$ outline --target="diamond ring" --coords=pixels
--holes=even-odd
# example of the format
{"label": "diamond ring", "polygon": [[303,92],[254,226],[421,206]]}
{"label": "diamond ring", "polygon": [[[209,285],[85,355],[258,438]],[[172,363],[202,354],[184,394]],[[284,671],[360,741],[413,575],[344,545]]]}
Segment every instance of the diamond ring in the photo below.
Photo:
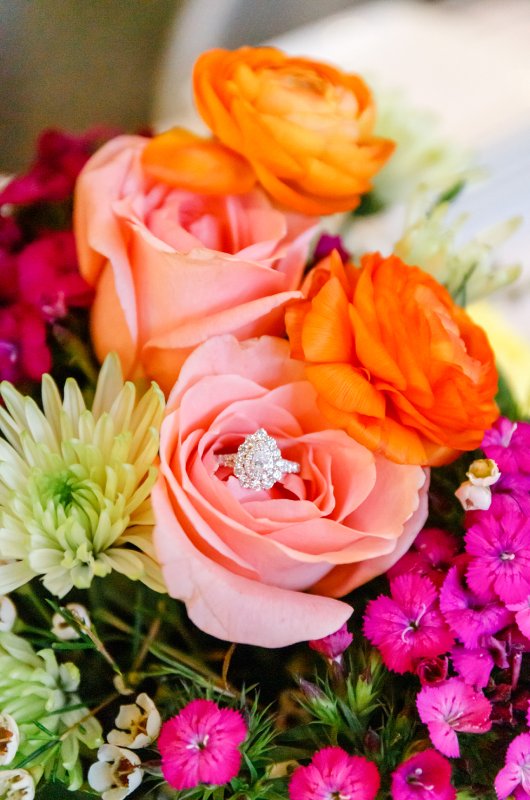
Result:
{"label": "diamond ring", "polygon": [[254,433],[247,436],[239,447],[236,453],[219,455],[217,457],[219,464],[232,468],[242,487],[254,490],[269,489],[287,473],[300,473],[300,467],[298,463],[284,459],[274,438],[268,435],[264,429],[260,428]]}

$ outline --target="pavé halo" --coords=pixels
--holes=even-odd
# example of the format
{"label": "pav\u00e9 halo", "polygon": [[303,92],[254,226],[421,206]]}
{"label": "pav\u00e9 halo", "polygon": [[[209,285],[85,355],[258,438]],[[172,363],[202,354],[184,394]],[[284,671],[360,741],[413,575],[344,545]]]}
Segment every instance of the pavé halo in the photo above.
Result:
{"label": "pav\u00e9 halo", "polygon": [[287,473],[299,473],[300,465],[296,462],[290,461],[283,458],[276,442],[264,429],[260,428],[253,434],[246,436],[236,453],[219,455],[217,458],[220,465],[232,468],[242,487],[258,491],[264,489],[269,489]]}

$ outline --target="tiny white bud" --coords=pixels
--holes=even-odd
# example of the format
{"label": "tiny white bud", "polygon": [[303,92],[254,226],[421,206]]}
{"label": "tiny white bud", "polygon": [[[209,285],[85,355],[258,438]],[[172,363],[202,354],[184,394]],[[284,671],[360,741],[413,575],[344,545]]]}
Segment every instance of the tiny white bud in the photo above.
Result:
{"label": "tiny white bud", "polygon": [[468,481],[464,481],[461,485],[455,492],[455,496],[457,497],[465,511],[478,510],[488,510],[491,504],[491,491],[488,486],[476,485]]}
{"label": "tiny white bud", "polygon": [[482,486],[486,487],[495,484],[499,479],[501,474],[497,465],[493,459],[485,458],[487,459],[478,459],[472,462],[467,473],[470,482],[475,486]]}
{"label": "tiny white bud", "polygon": [[20,735],[18,726],[14,718],[9,713],[0,713],[0,766],[9,765],[13,760],[17,752],[20,740]]}
{"label": "tiny white bud", "polygon": [[30,773],[23,769],[10,770],[0,771],[0,800],[32,800],[35,796],[35,783]]}
{"label": "tiny white bud", "polygon": [[[52,616],[52,632],[58,639],[66,641],[81,638],[77,629],[72,625],[68,621],[59,611]],[[69,613],[85,627],[91,627],[91,621],[87,610],[83,605],[75,603],[69,603],[64,607]]]}

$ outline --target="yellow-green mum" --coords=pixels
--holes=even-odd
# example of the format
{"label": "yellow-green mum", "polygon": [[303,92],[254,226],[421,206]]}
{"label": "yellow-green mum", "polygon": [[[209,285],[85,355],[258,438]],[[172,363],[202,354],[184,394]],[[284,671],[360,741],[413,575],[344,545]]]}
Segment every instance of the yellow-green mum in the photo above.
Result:
{"label": "yellow-green mum", "polygon": [[0,560],[0,594],[9,592],[40,575],[47,590],[61,598],[74,587],[87,589],[95,576],[105,576],[115,570],[158,591],[165,591],[151,542],[153,519],[149,494],[155,481],[160,426],[164,409],[164,395],[155,383],[138,401],[135,385],[123,380],[118,356],[111,354],[106,358],[100,373],[91,410],[87,409],[78,384],[71,377],[66,381],[63,400],[51,376],[45,375],[42,380],[42,412],[33,399],[21,394],[8,382],[0,384],[0,393],[6,406],[0,409],[0,428],[6,440],[0,440]]}

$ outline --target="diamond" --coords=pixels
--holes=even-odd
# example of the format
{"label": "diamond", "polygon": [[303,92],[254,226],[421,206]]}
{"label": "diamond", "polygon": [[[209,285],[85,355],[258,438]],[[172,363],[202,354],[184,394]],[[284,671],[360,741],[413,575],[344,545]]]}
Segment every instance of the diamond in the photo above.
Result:
{"label": "diamond", "polygon": [[254,433],[247,436],[235,454],[231,454],[218,456],[219,463],[232,468],[242,487],[258,491],[264,489],[269,489],[280,480],[285,473],[297,473],[301,469],[298,463],[283,459],[275,439],[269,435],[261,428]]}

